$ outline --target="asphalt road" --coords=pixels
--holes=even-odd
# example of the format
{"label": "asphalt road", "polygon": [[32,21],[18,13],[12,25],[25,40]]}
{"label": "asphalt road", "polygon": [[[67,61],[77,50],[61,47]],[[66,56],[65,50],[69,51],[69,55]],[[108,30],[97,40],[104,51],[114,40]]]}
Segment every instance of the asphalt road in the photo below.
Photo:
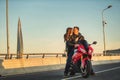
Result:
{"label": "asphalt road", "polygon": [[77,74],[74,76],[66,78],[63,77],[63,71],[64,71],[63,69],[61,70],[48,71],[44,72],[40,72],[28,74],[24,74],[11,76],[7,76],[0,79],[1,80],[120,80],[120,62],[118,63],[109,64],[99,65],[93,66],[94,70],[96,73],[96,75],[94,76],[90,76],[90,77],[86,79],[82,78],[80,74]]}

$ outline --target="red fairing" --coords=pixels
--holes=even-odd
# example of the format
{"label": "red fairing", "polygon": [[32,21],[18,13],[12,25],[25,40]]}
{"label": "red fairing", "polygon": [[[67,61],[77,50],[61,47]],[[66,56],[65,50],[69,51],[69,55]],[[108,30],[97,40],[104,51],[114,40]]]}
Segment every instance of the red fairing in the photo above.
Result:
{"label": "red fairing", "polygon": [[83,45],[80,44],[78,47],[77,52],[81,53],[86,54],[86,51]]}
{"label": "red fairing", "polygon": [[[73,63],[75,63],[79,60],[80,60],[82,55],[84,54],[89,54],[89,59],[93,58],[92,57],[93,49],[91,46],[88,47],[89,49],[88,53],[86,51],[83,45],[80,44],[76,50],[75,51],[74,56],[73,54],[72,59]],[[85,60],[81,61],[84,62],[84,61]],[[84,64],[84,63],[83,62],[83,64]]]}
{"label": "red fairing", "polygon": [[77,61],[81,59],[82,54],[77,52],[78,53],[74,53],[74,56],[73,54],[72,59],[73,63],[77,63]]}
{"label": "red fairing", "polygon": [[94,49],[90,46],[89,45],[89,49],[88,54],[91,56],[89,57],[91,61],[93,50]]}

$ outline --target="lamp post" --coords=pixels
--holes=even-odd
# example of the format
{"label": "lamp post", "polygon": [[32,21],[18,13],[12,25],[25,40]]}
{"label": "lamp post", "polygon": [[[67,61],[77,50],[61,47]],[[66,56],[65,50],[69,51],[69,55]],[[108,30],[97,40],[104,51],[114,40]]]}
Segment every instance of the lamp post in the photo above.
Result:
{"label": "lamp post", "polygon": [[104,54],[102,55],[106,55],[106,42],[105,39],[106,41],[105,36],[105,31],[104,27],[105,29],[105,24],[107,24],[104,19],[104,16],[103,15],[104,11],[112,7],[112,5],[109,5],[108,7],[102,10],[102,19],[103,31],[103,36],[104,48]]}
{"label": "lamp post", "polygon": [[10,53],[10,52],[9,39],[9,34],[8,21],[8,0],[6,0],[6,26],[7,38],[7,54],[6,58],[9,59]]}

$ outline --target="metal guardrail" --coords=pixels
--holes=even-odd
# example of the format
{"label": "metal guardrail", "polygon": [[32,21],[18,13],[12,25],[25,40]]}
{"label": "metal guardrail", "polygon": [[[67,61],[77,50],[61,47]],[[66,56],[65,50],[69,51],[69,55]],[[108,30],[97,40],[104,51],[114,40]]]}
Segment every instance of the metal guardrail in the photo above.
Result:
{"label": "metal guardrail", "polygon": [[108,53],[105,55],[102,53],[95,53],[91,55],[96,56],[120,56],[120,53]]}
{"label": "metal guardrail", "polygon": [[93,54],[91,55],[93,56],[103,56],[103,53],[95,53]]}
{"label": "metal guardrail", "polygon": [[[22,55],[23,57],[21,58],[27,58],[25,59],[32,58],[37,58],[35,57],[39,58],[38,57],[42,58],[49,57],[66,57],[66,54],[62,53],[26,53]],[[7,56],[9,55],[5,54],[0,54],[0,59],[7,59]],[[17,54],[10,54],[9,57],[9,59],[17,58]]]}
{"label": "metal guardrail", "polygon": [[[25,59],[32,58],[38,58],[39,56],[39,58],[52,57],[66,57],[66,54],[64,53],[27,53],[23,54],[23,57],[21,58],[27,58]],[[103,55],[103,53],[95,53],[91,55],[94,56],[120,56],[120,53],[115,54],[111,54]],[[9,55],[5,54],[0,54],[0,59],[7,59],[7,56]],[[17,58],[17,54],[10,54],[9,57],[10,55],[9,59],[14,59],[15,58],[16,59]]]}

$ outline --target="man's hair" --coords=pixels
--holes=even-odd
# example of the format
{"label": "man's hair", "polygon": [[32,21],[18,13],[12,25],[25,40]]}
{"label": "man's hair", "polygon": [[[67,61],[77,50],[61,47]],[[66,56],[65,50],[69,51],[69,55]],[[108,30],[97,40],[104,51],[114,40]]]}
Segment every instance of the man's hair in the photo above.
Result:
{"label": "man's hair", "polygon": [[78,26],[74,26],[75,29],[76,27],[79,31],[79,27]]}

